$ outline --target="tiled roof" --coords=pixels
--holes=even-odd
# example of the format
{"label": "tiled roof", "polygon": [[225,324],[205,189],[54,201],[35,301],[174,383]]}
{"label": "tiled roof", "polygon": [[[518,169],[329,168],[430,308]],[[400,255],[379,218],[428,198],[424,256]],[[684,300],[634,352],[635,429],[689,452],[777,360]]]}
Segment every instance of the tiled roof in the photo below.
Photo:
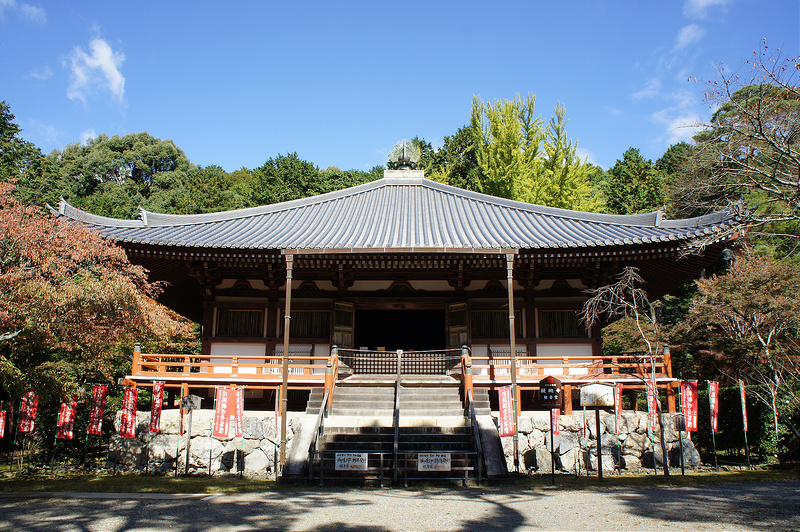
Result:
{"label": "tiled roof", "polygon": [[195,215],[170,215],[141,211],[139,220],[123,220],[92,215],[70,205],[62,199],[54,213],[96,227],[106,236],[120,242],[164,246],[237,249],[326,250],[436,250],[440,251],[598,247],[688,240],[722,231],[739,224],[737,213],[722,211],[693,219],[663,220],[661,211],[636,215],[611,215],[579,212],[527,204],[468,191],[431,181],[420,176],[421,172],[386,172],[388,177],[348,189],[288,202],[241,210]]}

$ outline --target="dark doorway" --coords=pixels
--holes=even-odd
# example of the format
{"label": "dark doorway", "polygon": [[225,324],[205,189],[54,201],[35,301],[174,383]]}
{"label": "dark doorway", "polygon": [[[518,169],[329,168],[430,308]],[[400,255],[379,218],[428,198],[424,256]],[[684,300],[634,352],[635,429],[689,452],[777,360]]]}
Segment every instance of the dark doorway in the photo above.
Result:
{"label": "dark doorway", "polygon": [[354,327],[355,349],[365,347],[372,350],[382,347],[389,351],[400,349],[407,351],[444,349],[446,345],[446,314],[444,309],[406,310],[386,310],[356,309]]}

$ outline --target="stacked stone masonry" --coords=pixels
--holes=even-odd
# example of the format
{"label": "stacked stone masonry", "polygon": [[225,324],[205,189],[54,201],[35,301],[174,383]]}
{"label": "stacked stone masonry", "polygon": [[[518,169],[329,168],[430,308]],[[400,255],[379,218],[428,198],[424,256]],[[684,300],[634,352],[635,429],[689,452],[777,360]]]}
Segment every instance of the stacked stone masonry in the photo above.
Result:
{"label": "stacked stone masonry", "polygon": [[[621,417],[619,434],[615,434],[615,417],[612,412],[601,411],[600,427],[603,471],[612,471],[616,469],[633,472],[645,468],[662,467],[663,455],[660,442],[660,430],[652,431],[650,427],[649,413],[624,412]],[[597,429],[594,409],[560,417],[559,432],[553,443],[556,469],[571,473],[597,470]],[[551,473],[550,437],[550,412],[523,412],[519,417],[518,435],[521,469],[543,473]],[[700,457],[690,438],[690,433],[676,431],[674,415],[664,414],[665,440],[670,466],[680,467],[681,435],[683,443],[684,467],[694,467],[700,465]],[[513,472],[513,437],[502,438],[509,470]]]}
{"label": "stacked stone masonry", "polygon": [[[274,412],[250,411],[243,416],[243,438],[218,439],[212,436],[214,410],[194,410],[192,419],[189,468],[189,474],[229,475],[243,472],[248,477],[274,477],[277,452],[280,437],[276,429],[276,417]],[[116,436],[112,439],[109,456],[109,465],[124,468],[144,469],[146,466],[149,471],[166,473],[176,470],[176,456],[179,473],[184,473],[186,456],[186,435],[181,436],[180,411],[176,409],[162,411],[159,433],[149,434],[150,412],[137,412],[137,438],[123,438]],[[297,417],[303,414],[298,412],[293,416],[290,412],[288,436],[290,446]],[[121,416],[119,412],[114,423],[118,433]],[[184,414],[184,431],[189,417]]]}

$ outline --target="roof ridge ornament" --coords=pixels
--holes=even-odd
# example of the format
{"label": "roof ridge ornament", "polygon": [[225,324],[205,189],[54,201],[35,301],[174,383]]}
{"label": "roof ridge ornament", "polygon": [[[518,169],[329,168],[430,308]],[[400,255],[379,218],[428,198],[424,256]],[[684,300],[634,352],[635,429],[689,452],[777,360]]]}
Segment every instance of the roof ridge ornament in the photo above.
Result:
{"label": "roof ridge ornament", "polygon": [[391,170],[415,170],[420,157],[420,150],[414,143],[405,139],[395,145],[389,155],[389,160],[386,166]]}

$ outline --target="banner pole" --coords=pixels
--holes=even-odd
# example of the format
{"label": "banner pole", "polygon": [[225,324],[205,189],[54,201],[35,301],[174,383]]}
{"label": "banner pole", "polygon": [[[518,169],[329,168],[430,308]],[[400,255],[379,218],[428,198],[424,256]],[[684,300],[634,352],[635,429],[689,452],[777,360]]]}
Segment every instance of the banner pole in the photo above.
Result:
{"label": "banner pole", "polygon": [[[212,477],[212,466],[213,446],[214,436],[213,431],[214,433],[213,426],[214,422],[212,420],[212,428],[209,447],[209,477]],[[215,385],[214,387],[213,408],[215,415],[214,417],[216,418],[217,404],[217,388]]]}
{"label": "banner pole", "polygon": [[679,390],[679,402],[681,411],[680,416],[681,423],[679,425],[679,439],[680,459],[681,475],[685,477],[684,449],[682,433],[685,428],[686,430],[686,418],[684,406],[685,396],[685,392],[682,385]]}
{"label": "banner pole", "polygon": [[550,446],[551,468],[551,479],[552,485],[555,485],[555,471],[554,448],[554,421],[553,410],[551,407],[550,412],[550,428],[551,426],[550,434],[551,438]]}
{"label": "banner pole", "polygon": [[245,464],[244,445],[244,424],[243,420],[244,416],[244,403],[245,387],[244,384],[241,388],[241,403],[239,407],[241,414],[241,422],[240,420],[242,430],[240,439],[241,453],[241,459],[240,478],[243,478],[244,468]]}

